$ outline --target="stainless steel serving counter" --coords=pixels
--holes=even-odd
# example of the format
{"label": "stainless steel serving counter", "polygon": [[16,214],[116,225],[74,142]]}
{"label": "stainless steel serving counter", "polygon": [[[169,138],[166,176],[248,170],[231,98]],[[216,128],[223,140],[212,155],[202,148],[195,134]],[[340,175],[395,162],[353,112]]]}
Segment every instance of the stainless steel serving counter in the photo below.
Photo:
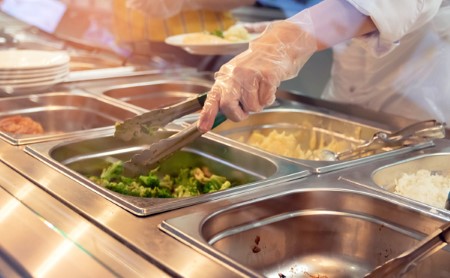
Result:
{"label": "stainless steel serving counter", "polygon": [[[102,264],[114,270],[113,274],[124,277],[163,277],[164,275],[194,277],[229,277],[238,276],[234,271],[197,252],[159,230],[158,226],[165,217],[164,214],[143,218],[135,216],[98,195],[92,191],[37,160],[27,154],[19,147],[14,147],[7,143],[0,141],[0,158],[17,173],[5,166],[2,173],[9,174],[8,183],[2,182],[2,187],[21,201],[24,205],[33,209],[44,219],[66,235],[75,234],[76,238],[70,239],[78,246],[98,257]],[[172,212],[171,215],[178,215],[197,210],[195,206]],[[31,192],[23,197],[19,192],[23,190]],[[27,253],[22,253],[18,261],[22,262]],[[23,178],[17,172],[21,173],[38,186]],[[36,191],[44,196],[42,201]],[[41,259],[48,255],[44,252]],[[11,217],[19,217],[15,213]],[[36,269],[30,269],[31,274]],[[44,191],[51,192],[51,196]],[[14,249],[19,246],[10,246]],[[2,224],[2,229],[7,227]],[[84,227],[80,233],[80,227]],[[15,229],[12,233],[18,233]]]}
{"label": "stainless steel serving counter", "polygon": [[[63,160],[80,162],[82,156],[90,158],[92,145],[76,143],[78,139],[90,139],[98,147],[104,142],[113,143],[120,146],[121,142],[105,141],[100,139],[110,137],[113,123],[162,105],[172,104],[199,93],[208,91],[213,79],[212,73],[197,73],[191,68],[160,68],[118,59],[111,53],[83,47],[76,42],[64,42],[53,36],[44,36],[34,28],[18,23],[14,24],[0,12],[0,21],[7,23],[5,31],[12,34],[23,33],[25,40],[9,41],[7,47],[67,49],[77,61],[92,61],[90,70],[72,71],[65,83],[49,88],[47,96],[41,90],[34,97],[1,101],[0,116],[28,113],[46,123],[45,129],[59,136],[15,136],[0,134],[0,277],[244,277],[361,277],[372,269],[415,245],[419,240],[450,219],[449,212],[392,193],[389,186],[396,169],[428,167],[433,171],[445,170],[446,159],[450,154],[450,141],[442,140],[402,150],[391,155],[340,163],[313,162],[276,156],[215,134],[208,137],[211,141],[220,140],[220,144],[202,141],[196,146],[209,145],[210,157],[226,159],[225,164],[238,164],[236,168],[225,168],[227,172],[245,169],[260,180],[225,192],[217,192],[178,203],[170,201],[159,210],[147,205],[155,200],[129,202],[127,207],[120,202],[123,196],[102,193],[100,189],[81,181],[78,176],[70,174]],[[285,114],[299,121],[283,122],[285,128],[302,125],[300,118],[323,124],[327,137],[336,126],[342,133],[352,131],[352,120],[358,119],[358,140],[368,139],[374,130],[396,130],[410,124],[411,120],[365,110],[355,106],[335,103],[309,97],[301,93],[278,91],[277,98],[301,104],[292,106]],[[408,277],[450,277],[449,247],[417,266]],[[268,113],[264,118],[274,119],[264,123],[273,127],[278,118]],[[162,91],[171,98],[167,103],[158,98]],[[245,19],[249,13],[240,9],[236,14]],[[317,133],[310,132],[307,137],[319,137]],[[263,16],[280,17],[271,13]],[[6,111],[21,106],[17,111]],[[395,165],[386,170],[384,165]],[[408,162],[396,165],[399,160]]]}
{"label": "stainless steel serving counter", "polygon": [[[337,216],[354,201],[372,203],[383,213],[371,215],[373,208],[364,205],[358,213],[352,212],[344,217],[333,217],[327,220],[340,230],[341,220],[347,217],[365,218],[366,213],[370,219],[368,235],[377,237],[378,227],[402,225],[402,234],[386,238],[386,248],[393,248],[393,252],[373,260],[369,251],[363,263],[355,263],[354,277],[359,277],[392,256],[411,246],[424,235],[431,232],[441,223],[450,219],[450,214],[442,210],[430,212],[430,208],[395,195],[374,185],[370,178],[373,165],[381,166],[408,157],[447,149],[448,141],[444,140],[442,145],[426,144],[420,147],[401,150],[393,155],[354,162],[342,163],[339,167],[278,157],[250,148],[217,134],[205,136],[209,140],[218,140],[226,147],[219,148],[205,140],[215,150],[224,149],[224,153],[237,154],[237,159],[228,159],[227,164],[240,163],[262,179],[251,186],[212,198],[199,198],[200,202],[188,202],[183,205],[168,205],[166,209],[141,215],[134,214],[116,202],[114,195],[104,194],[64,170],[63,160],[77,160],[105,142],[113,148],[114,141],[101,141],[111,135],[112,127],[100,117],[81,117],[76,114],[59,114],[73,121],[89,118],[88,125],[75,125],[65,130],[68,136],[41,138],[37,136],[15,143],[10,140],[0,140],[0,200],[3,208],[11,208],[0,227],[7,235],[0,240],[3,262],[10,267],[11,271],[38,276],[46,270],[51,277],[70,267],[74,276],[162,277],[166,276],[203,277],[279,276],[276,269],[283,267],[282,273],[288,273],[291,260],[302,258],[288,255],[290,248],[275,249],[286,257],[268,256],[279,261],[274,264],[250,263],[245,258],[255,260],[254,253],[244,248],[245,253],[239,253],[241,243],[230,236],[230,246],[238,245],[229,257],[221,253],[227,250],[228,242],[220,239],[225,236],[219,230],[229,224],[230,234],[234,233],[232,220],[240,221],[241,213],[231,219],[214,216],[243,206],[243,211],[262,213],[276,212],[278,204],[285,208],[284,215],[301,215],[318,207],[292,207],[289,202],[333,202],[331,196],[340,196],[336,204],[329,207],[323,206]],[[181,99],[203,92],[211,83],[211,76],[207,73],[179,72],[102,79],[62,84],[53,89],[71,94],[58,94],[70,100],[88,93],[103,104],[91,102],[78,104],[91,114],[98,112],[109,121],[119,120],[132,114],[145,112],[148,108],[143,105],[155,104],[155,96],[162,89]],[[396,129],[409,124],[409,120],[350,109],[334,112],[330,109],[338,106],[301,96],[279,92],[288,101],[299,101],[311,105],[284,103],[281,98],[277,105],[290,106],[286,114],[302,113],[303,117],[352,134],[352,126],[357,127],[361,136],[370,137],[374,129]],[[443,250],[437,259],[427,266],[442,269],[442,278],[449,273],[442,263],[447,257]],[[55,96],[46,94],[33,98],[33,105],[48,105],[54,103],[46,100]],[[72,111],[73,101],[58,101],[58,108]],[[400,211],[409,210],[403,216],[393,217],[384,206]],[[264,230],[255,229],[270,220],[262,220],[246,226],[264,234]],[[138,92],[155,94],[145,104]],[[351,272],[348,263],[339,259],[341,268]],[[268,113],[265,119],[273,127],[273,115]],[[93,144],[77,144],[80,139],[91,140]],[[422,266],[417,272],[419,276],[428,270]],[[413,226],[415,218],[421,219],[421,225]],[[51,132],[59,126],[46,126]],[[22,246],[27,241],[40,243]],[[320,273],[320,268],[312,268],[313,273]],[[252,163],[265,169],[251,168]],[[279,242],[272,242],[273,246],[284,245]],[[359,119],[358,126],[350,121]],[[87,264],[91,272],[84,272]],[[402,245],[395,243],[400,237]],[[351,220],[353,226],[360,222]],[[274,230],[284,230],[282,225]],[[25,222],[16,220],[23,217]],[[29,253],[37,254],[30,258]],[[340,250],[332,248],[333,253]]]}
{"label": "stainless steel serving counter", "polygon": [[[64,271],[78,254],[82,269],[70,268],[74,275],[84,274],[83,268],[90,263],[94,268],[91,273],[105,273],[109,276],[134,277],[161,277],[165,276],[202,277],[235,277],[259,275],[245,270],[225,260],[219,263],[221,256],[212,255],[197,245],[190,243],[182,236],[178,236],[178,240],[158,229],[164,221],[188,215],[208,215],[225,208],[274,194],[286,193],[298,189],[306,192],[319,190],[334,191],[338,194],[349,191],[359,194],[373,195],[393,203],[402,202],[402,199],[368,186],[360,186],[343,177],[372,168],[362,165],[355,169],[314,176],[263,188],[221,199],[147,217],[135,216],[45,164],[38,161],[23,151],[22,147],[15,147],[0,141],[0,156],[4,164],[0,165],[2,176],[1,184],[4,189],[0,192],[2,202],[9,202],[2,209],[19,204],[18,208],[6,215],[2,228],[14,227],[6,233],[7,239],[11,237],[16,240],[0,242],[2,247],[7,249],[26,270],[32,274],[38,274],[42,271],[44,262],[58,256],[55,265],[49,265],[48,269],[55,272]],[[450,220],[450,214],[443,212],[435,214],[425,207],[406,202],[407,208],[413,210],[414,218],[423,220],[430,216],[429,223],[416,227],[419,234],[431,233],[442,221]],[[31,246],[40,250],[34,261],[29,261],[28,252],[21,248],[24,242],[34,242],[33,237],[45,237],[47,245]],[[197,225],[196,221],[188,221],[184,226],[195,232]],[[382,166],[399,158],[389,158],[376,163]],[[22,230],[25,223],[37,229],[32,232]],[[413,226],[412,218],[406,218],[403,222]],[[432,151],[427,149],[418,152],[425,153]],[[18,235],[24,241],[17,241]],[[404,153],[403,157],[413,156]],[[332,201],[326,198],[325,202]],[[16,222],[13,226],[7,225]],[[17,172],[27,177],[26,179]]]}
{"label": "stainless steel serving counter", "polygon": [[[0,163],[0,218],[1,226],[0,252],[4,267],[9,266],[9,269],[1,267],[0,276],[5,277],[134,277],[153,275],[163,277],[168,275],[150,261],[145,259],[122,242],[56,199],[44,190],[9,167],[4,163]],[[8,146],[2,142],[0,145],[1,159],[10,160],[11,155],[18,159],[12,161],[11,166],[17,162],[22,170],[42,171],[44,177],[40,182],[53,184],[62,188],[57,179],[53,179],[50,173],[36,165],[29,157],[23,156],[20,149]],[[103,217],[108,217],[109,212],[104,212]]]}
{"label": "stainless steel serving counter", "polygon": [[[225,163],[243,165],[260,180],[243,186],[242,190],[234,188],[226,193],[219,192],[178,205],[171,201],[162,209],[139,215],[118,202],[115,194],[102,194],[101,190],[82,182],[78,176],[69,174],[62,160],[79,161],[81,156],[90,156],[91,144],[76,144],[78,139],[91,139],[96,147],[103,144],[101,138],[110,136],[114,122],[165,104],[156,99],[162,89],[174,103],[193,95],[207,91],[213,79],[211,73],[196,73],[193,69],[176,67],[162,71],[146,67],[125,66],[124,60],[117,66],[72,73],[65,82],[48,90],[56,94],[36,95],[30,99],[3,101],[3,107],[22,106],[19,114],[31,112],[40,119],[56,119],[44,127],[51,133],[61,133],[57,136],[0,136],[0,277],[262,277],[361,277],[375,267],[413,246],[422,238],[450,219],[450,213],[395,194],[375,182],[374,176],[380,183],[389,183],[394,170],[383,171],[383,166],[412,159],[412,164],[395,165],[392,170],[429,165],[433,170],[442,170],[450,150],[450,141],[440,140],[370,159],[340,163],[315,163],[275,156],[218,135],[206,137],[223,145],[207,143],[220,159],[220,151],[236,158]],[[280,91],[277,96],[286,101],[298,102],[286,114],[291,118],[309,118],[348,133],[352,126],[351,120],[358,119],[358,136],[371,136],[374,129],[395,130],[410,124],[411,120],[312,98],[298,93]],[[450,277],[449,253],[447,248],[416,268],[409,277]],[[45,40],[43,46],[69,50],[77,45]],[[21,25],[15,27],[9,24],[7,28],[27,32],[33,30]],[[139,200],[131,205],[153,202]],[[322,273],[323,265],[327,265],[328,274]],[[303,124],[291,121],[292,126]],[[257,163],[251,163],[252,159],[259,159]],[[305,105],[311,109],[309,115]]]}

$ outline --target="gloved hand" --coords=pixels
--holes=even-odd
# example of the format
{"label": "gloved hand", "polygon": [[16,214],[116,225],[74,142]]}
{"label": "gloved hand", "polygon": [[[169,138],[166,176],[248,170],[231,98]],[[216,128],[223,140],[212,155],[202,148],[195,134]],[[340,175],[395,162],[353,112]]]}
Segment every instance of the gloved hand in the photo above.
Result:
{"label": "gloved hand", "polygon": [[278,21],[271,23],[261,36],[249,43],[249,49],[238,55],[222,66],[215,76],[215,82],[210,91],[199,118],[198,129],[202,132],[206,132],[211,129],[216,115],[219,109],[232,121],[240,121],[246,118],[250,112],[257,112],[274,102],[277,88],[282,81],[295,77],[306,62],[317,49],[317,43],[315,37],[313,24],[308,10],[305,10],[294,18],[283,21]]}
{"label": "gloved hand", "polygon": [[239,23],[250,33],[261,33],[269,26],[272,21],[262,21],[260,22],[251,22]]}

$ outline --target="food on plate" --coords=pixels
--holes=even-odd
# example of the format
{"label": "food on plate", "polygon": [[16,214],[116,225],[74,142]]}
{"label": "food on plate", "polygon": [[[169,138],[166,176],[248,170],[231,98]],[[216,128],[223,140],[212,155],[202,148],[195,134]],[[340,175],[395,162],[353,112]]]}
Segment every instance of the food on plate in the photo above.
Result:
{"label": "food on plate", "polygon": [[33,120],[32,118],[24,116],[17,115],[13,116],[7,117],[0,119],[0,131],[16,134],[41,134],[45,132],[41,124]]}
{"label": "food on plate", "polygon": [[445,208],[446,199],[450,190],[450,177],[439,172],[434,172],[425,169],[421,169],[413,173],[403,173],[400,178],[395,180],[394,193],[419,201],[438,208]]}
{"label": "food on plate", "polygon": [[322,150],[326,149],[334,152],[338,152],[349,148],[350,144],[344,140],[340,140],[333,138],[326,140],[324,136],[317,135],[317,132],[312,132],[308,144],[302,144],[300,139],[303,131],[290,132],[284,131],[280,131],[273,129],[267,136],[260,131],[253,131],[247,139],[240,137],[238,140],[245,143],[262,149],[275,154],[298,159],[313,160],[320,160],[322,156]]}
{"label": "food on plate", "polygon": [[213,32],[203,32],[193,33],[185,35],[183,39],[183,43],[188,44],[219,44],[228,43],[243,42],[248,41],[250,37],[247,31],[243,26],[239,25],[234,25],[229,28],[225,31],[217,30]]}
{"label": "food on plate", "polygon": [[226,40],[218,36],[207,33],[192,33],[194,34],[189,34],[184,37],[183,39],[183,43],[188,44],[219,44],[230,43]]}
{"label": "food on plate", "polygon": [[90,176],[89,179],[99,185],[111,190],[122,194],[140,197],[171,198],[190,197],[222,190],[227,189],[233,186],[229,180],[225,177],[213,174],[207,167],[181,168],[176,175],[160,174],[158,168],[149,171],[148,175],[143,175],[133,178],[123,176],[124,167],[122,161],[117,161],[104,168],[99,176]]}
{"label": "food on plate", "polygon": [[243,26],[239,25],[236,25],[232,26],[225,31],[223,33],[223,38],[227,40],[227,41],[236,42],[245,41],[249,40],[250,36],[248,32]]}

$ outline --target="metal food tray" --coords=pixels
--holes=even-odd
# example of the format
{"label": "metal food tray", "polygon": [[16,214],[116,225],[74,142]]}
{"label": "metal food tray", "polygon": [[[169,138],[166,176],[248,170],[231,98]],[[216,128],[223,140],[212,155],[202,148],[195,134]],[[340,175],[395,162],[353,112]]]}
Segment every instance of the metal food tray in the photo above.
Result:
{"label": "metal food tray", "polygon": [[[327,110],[304,105],[299,105],[295,106],[289,103],[286,103],[281,106],[275,107],[256,113],[251,114],[247,119],[237,123],[229,121],[215,128],[213,132],[232,139],[245,141],[253,131],[258,131],[265,135],[274,130],[290,132],[294,132],[298,134],[296,138],[304,150],[309,151],[315,151],[322,142],[329,142],[333,140],[341,142],[341,149],[332,151],[343,151],[349,148],[370,140],[375,133],[379,131],[390,132],[385,126]],[[408,152],[418,149],[425,148],[433,145],[432,141],[417,144],[396,149],[389,148],[368,156],[347,160],[328,161],[324,160],[302,159],[293,157],[285,156],[284,157],[295,163],[309,167],[316,173],[323,173],[336,170],[381,158],[387,156]]]}
{"label": "metal food tray", "polygon": [[171,156],[160,165],[160,172],[178,171],[182,167],[207,166],[215,174],[225,176],[230,180],[238,181],[241,185],[225,190],[188,198],[144,198],[127,196],[106,189],[90,181],[86,176],[93,175],[99,175],[101,170],[110,162],[118,159],[127,160],[136,152],[146,147],[152,142],[170,136],[178,129],[169,129],[156,136],[137,139],[133,141],[124,142],[114,138],[113,134],[105,135],[92,134],[83,138],[77,138],[70,141],[54,141],[34,144],[26,146],[25,151],[36,158],[50,165],[64,174],[116,204],[136,215],[145,216],[169,210],[229,196],[244,191],[272,185],[276,182],[304,177],[311,174],[306,168],[283,159],[264,153],[247,149],[241,146],[236,146],[210,138],[205,135]]}
{"label": "metal food tray", "polygon": [[412,174],[421,169],[438,172],[446,172],[450,171],[450,167],[448,163],[450,156],[450,140],[446,139],[437,139],[433,147],[393,156],[366,165],[362,165],[356,168],[352,168],[352,171],[345,171],[341,173],[342,180],[376,191],[386,192],[396,198],[401,200],[410,206],[416,207],[428,213],[436,214],[450,220],[450,211],[445,209],[432,206],[411,198],[406,197],[399,194],[394,193],[394,181],[400,177],[404,173]]}
{"label": "metal food tray", "polygon": [[[338,173],[331,173],[323,177],[310,176],[300,180],[291,180],[276,188],[265,188],[247,200],[229,204],[222,202],[213,207],[199,206],[197,211],[163,220],[160,229],[192,248],[208,255],[245,277],[362,277],[378,266],[402,253],[415,245],[421,239],[443,224],[446,220],[419,210],[416,206],[403,203],[398,199],[393,198],[386,192],[375,192],[338,179]],[[449,248],[445,248],[419,264],[409,273],[414,277],[448,277],[450,270],[448,262],[450,258]]]}
{"label": "metal food tray", "polygon": [[208,79],[208,76],[203,74],[190,74],[183,76],[169,78],[165,76],[154,76],[152,80],[141,82],[124,81],[121,85],[91,87],[87,86],[84,88],[90,92],[112,98],[135,106],[147,110],[162,108],[176,104],[198,95],[209,91],[212,85],[212,81]]}
{"label": "metal food tray", "polygon": [[0,99],[0,118],[12,116],[26,116],[31,118],[41,124],[44,130],[44,134],[15,134],[4,132],[0,132],[0,137],[6,141],[13,145],[21,145],[72,137],[81,135],[89,131],[96,131],[109,129],[113,128],[116,122],[121,121],[139,114],[132,106],[122,105],[116,101],[114,101],[77,90],[67,92],[55,92],[32,95],[3,98]]}

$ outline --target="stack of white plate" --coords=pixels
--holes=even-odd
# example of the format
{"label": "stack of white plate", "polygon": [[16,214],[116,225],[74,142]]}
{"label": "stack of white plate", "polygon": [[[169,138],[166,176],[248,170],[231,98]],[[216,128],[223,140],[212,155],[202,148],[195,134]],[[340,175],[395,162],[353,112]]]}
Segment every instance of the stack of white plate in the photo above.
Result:
{"label": "stack of white plate", "polygon": [[2,50],[0,53],[0,90],[7,93],[24,92],[37,92],[61,82],[66,78],[69,72],[70,55],[63,51],[20,50]]}

